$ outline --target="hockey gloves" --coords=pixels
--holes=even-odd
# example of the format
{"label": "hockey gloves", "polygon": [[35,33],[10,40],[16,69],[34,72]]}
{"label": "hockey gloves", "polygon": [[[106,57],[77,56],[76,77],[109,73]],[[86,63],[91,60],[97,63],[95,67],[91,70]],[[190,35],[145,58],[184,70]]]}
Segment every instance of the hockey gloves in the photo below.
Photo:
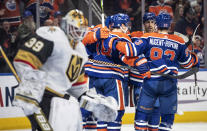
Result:
{"label": "hockey gloves", "polygon": [[104,28],[99,28],[96,32],[96,36],[97,40],[104,39],[108,38],[110,30],[109,32],[109,29],[106,27],[102,27]]}
{"label": "hockey gloves", "polygon": [[139,57],[135,62],[135,67],[138,71],[143,77],[147,77],[150,78],[151,76],[150,69],[148,65],[147,60],[145,57]]}
{"label": "hockey gloves", "polygon": [[193,66],[191,67],[195,67],[199,68],[200,66],[200,61],[198,59],[197,55],[195,53],[191,52],[191,55],[194,59]]}

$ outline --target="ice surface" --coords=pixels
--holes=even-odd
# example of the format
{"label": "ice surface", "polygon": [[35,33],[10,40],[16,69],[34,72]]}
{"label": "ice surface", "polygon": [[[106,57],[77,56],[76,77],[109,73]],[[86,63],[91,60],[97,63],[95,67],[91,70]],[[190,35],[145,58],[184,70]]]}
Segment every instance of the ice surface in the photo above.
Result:
{"label": "ice surface", "polygon": [[[173,127],[172,131],[207,131],[207,123],[175,123]],[[121,131],[134,131],[133,125],[123,125],[121,129]]]}

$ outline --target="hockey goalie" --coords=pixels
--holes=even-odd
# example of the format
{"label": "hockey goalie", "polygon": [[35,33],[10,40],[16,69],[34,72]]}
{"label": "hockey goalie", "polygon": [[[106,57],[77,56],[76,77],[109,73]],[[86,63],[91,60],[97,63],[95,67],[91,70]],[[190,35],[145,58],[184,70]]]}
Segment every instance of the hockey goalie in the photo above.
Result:
{"label": "hockey goalie", "polygon": [[82,12],[78,10],[72,10],[62,19],[61,28],[48,26],[40,27],[35,33],[30,35],[20,42],[21,45],[13,62],[21,81],[15,91],[16,93],[13,105],[21,107],[30,120],[32,125],[32,130],[47,130],[45,126],[41,124],[42,120],[35,117],[42,112],[44,113],[46,120],[48,119],[51,130],[58,131],[81,131],[82,129],[80,106],[92,112],[97,119],[101,121],[113,121],[117,115],[117,103],[115,99],[111,97],[105,97],[88,91],[87,84],[87,80],[84,74],[83,66],[88,58],[85,48],[81,41],[87,31],[87,27],[88,23]]}

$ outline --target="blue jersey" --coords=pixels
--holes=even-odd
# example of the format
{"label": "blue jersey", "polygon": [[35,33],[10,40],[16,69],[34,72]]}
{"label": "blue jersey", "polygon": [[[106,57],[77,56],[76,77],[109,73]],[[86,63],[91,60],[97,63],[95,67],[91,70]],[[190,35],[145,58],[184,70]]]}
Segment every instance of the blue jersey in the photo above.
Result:
{"label": "blue jersey", "polygon": [[[136,49],[139,55],[140,54],[144,54],[147,59],[149,63],[150,69],[150,71],[161,73],[174,75],[178,73],[178,69],[180,66],[184,68],[190,68],[196,63],[196,59],[188,50],[183,39],[180,37],[176,35],[167,34],[151,33],[146,33],[139,39],[134,39],[133,41],[136,45]],[[152,75],[152,78],[160,78],[162,79],[164,77],[157,75]]]}
{"label": "blue jersey", "polygon": [[[120,58],[120,53],[115,47],[116,43],[121,42],[119,41],[131,42],[131,40],[128,36],[123,33],[111,33],[109,37],[108,38],[104,40],[98,41],[96,43],[90,44],[85,44],[86,48],[88,54],[90,59],[92,59],[98,62],[92,62],[90,61],[85,64],[85,71],[87,75],[96,77],[105,78],[113,78],[121,80],[128,80],[128,78],[129,70],[125,68],[121,68],[117,66],[116,66],[112,64],[126,65]],[[107,63],[102,63],[105,62]],[[111,64],[106,64],[109,63]]]}

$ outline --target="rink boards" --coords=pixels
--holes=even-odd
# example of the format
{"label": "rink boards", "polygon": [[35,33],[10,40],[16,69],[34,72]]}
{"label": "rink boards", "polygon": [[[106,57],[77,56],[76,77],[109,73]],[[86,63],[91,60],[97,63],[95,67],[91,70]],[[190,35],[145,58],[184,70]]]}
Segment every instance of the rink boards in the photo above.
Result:
{"label": "rink boards", "polygon": [[[207,69],[199,69],[201,70],[197,73],[198,87],[196,88],[195,89],[194,76],[191,76],[178,82],[178,98],[179,102],[178,106],[178,110],[179,116],[177,113],[175,120],[175,122],[207,122],[207,73]],[[0,125],[0,131],[3,127],[5,130],[5,125],[11,127],[12,123],[15,124],[19,124],[18,128],[20,125],[21,129],[26,129],[31,128],[31,126],[27,119],[23,114],[22,110],[11,107],[11,101],[12,101],[14,97],[14,93],[15,89],[18,85],[17,81],[16,80],[12,74],[1,74],[0,72],[0,123],[4,123]],[[126,112],[123,119],[123,124],[132,124],[134,120],[134,110],[136,110],[132,107],[126,107]],[[184,73],[186,71],[182,69],[180,73]],[[21,115],[16,115],[14,114],[19,114]],[[21,122],[16,122],[19,120]],[[197,94],[196,92],[197,89]]]}

